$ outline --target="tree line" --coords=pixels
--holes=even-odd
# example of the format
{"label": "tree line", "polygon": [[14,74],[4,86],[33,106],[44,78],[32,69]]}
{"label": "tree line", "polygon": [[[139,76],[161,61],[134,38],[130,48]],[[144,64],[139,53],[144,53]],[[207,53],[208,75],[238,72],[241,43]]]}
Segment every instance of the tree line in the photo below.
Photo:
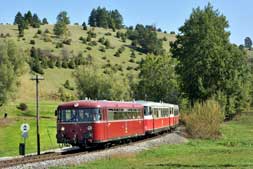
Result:
{"label": "tree line", "polygon": [[18,25],[19,35],[22,36],[24,35],[24,29],[28,29],[29,26],[31,26],[35,28],[39,28],[41,24],[48,24],[48,22],[46,18],[44,18],[43,17],[42,22],[36,13],[32,14],[32,12],[30,11],[26,12],[28,13],[24,13],[24,15],[20,12],[17,13],[14,20],[14,25]]}
{"label": "tree line", "polygon": [[[129,73],[126,77],[116,75],[112,72],[106,73],[95,70],[97,65],[89,64],[91,66],[79,66],[75,71],[77,87],[80,99],[87,97],[97,99],[130,100],[131,98],[147,100],[161,101],[180,104],[181,105],[192,106],[197,102],[204,102],[211,98],[219,102],[223,111],[228,117],[234,113],[243,111],[251,105],[253,97],[252,86],[252,73],[245,50],[229,42],[230,33],[226,30],[229,26],[228,22],[225,16],[220,14],[218,10],[213,9],[212,5],[208,4],[204,9],[199,8],[193,9],[191,15],[179,29],[179,34],[176,35],[176,40],[171,43],[170,54],[160,51],[162,45],[153,27],[149,26],[138,25],[134,28],[128,28],[127,33],[119,33],[118,38],[126,37],[132,40],[132,46],[137,48],[141,47],[144,52],[148,53],[147,57],[141,61],[139,67],[140,71],[138,80],[134,79]],[[66,13],[63,12],[57,16],[57,23],[66,25],[70,23]],[[7,52],[5,59],[9,64],[13,63]],[[0,49],[6,53],[6,49],[2,47]],[[7,50],[18,50],[11,47]],[[14,66],[13,71],[15,72]]]}
{"label": "tree line", "polygon": [[[130,97],[138,99],[160,101],[174,103],[178,103],[183,107],[182,105],[192,106],[197,102],[203,103],[210,99],[215,99],[221,106],[222,111],[228,118],[235,113],[240,112],[248,108],[252,102],[252,77],[247,60],[247,56],[244,50],[235,45],[230,43],[229,38],[230,34],[227,30],[229,25],[225,16],[220,14],[219,11],[213,9],[212,5],[208,4],[204,9],[197,8],[193,10],[191,15],[179,29],[179,33],[176,37],[176,41],[171,43],[171,55],[153,52],[154,55],[148,55],[140,64],[139,82],[131,81],[131,78],[127,78],[132,91]],[[141,34],[145,35],[144,31],[153,31],[148,28],[139,25],[133,30],[128,31],[128,36],[133,40]],[[79,87],[79,91],[85,91],[84,89],[88,80],[83,76],[79,76],[77,83]],[[108,97],[98,94],[99,88],[91,95],[83,92],[81,98],[88,96],[92,96],[98,99],[105,99]],[[77,71],[82,74],[82,68]],[[154,42],[155,46],[160,42]]]}

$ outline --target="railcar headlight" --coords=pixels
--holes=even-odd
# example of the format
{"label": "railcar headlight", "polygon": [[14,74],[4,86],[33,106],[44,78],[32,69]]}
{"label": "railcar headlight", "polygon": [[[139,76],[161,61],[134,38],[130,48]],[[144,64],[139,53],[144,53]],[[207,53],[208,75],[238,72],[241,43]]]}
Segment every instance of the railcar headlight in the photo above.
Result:
{"label": "railcar headlight", "polygon": [[92,130],[92,126],[87,126],[87,130],[90,131]]}
{"label": "railcar headlight", "polygon": [[62,125],[61,130],[61,131],[65,131],[65,129]]}

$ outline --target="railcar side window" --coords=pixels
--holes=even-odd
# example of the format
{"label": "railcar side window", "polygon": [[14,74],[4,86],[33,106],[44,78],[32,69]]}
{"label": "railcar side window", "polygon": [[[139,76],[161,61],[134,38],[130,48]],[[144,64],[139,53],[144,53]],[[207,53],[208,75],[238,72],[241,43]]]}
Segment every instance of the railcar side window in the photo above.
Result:
{"label": "railcar side window", "polygon": [[174,110],[174,114],[176,117],[179,113],[179,110],[177,109]]}
{"label": "railcar side window", "polygon": [[148,106],[144,106],[144,115],[150,115],[151,113],[151,111],[149,111],[149,107]]}
{"label": "railcar side window", "polygon": [[108,109],[108,120],[116,120],[137,119],[142,117],[142,113],[140,109]]}

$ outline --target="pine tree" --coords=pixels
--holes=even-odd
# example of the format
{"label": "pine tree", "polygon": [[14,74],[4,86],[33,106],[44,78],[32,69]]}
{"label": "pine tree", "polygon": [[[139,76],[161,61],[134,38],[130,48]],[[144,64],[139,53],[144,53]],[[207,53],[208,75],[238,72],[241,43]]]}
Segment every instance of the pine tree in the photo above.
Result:
{"label": "pine tree", "polygon": [[28,12],[24,14],[24,18],[29,25],[32,25],[33,20],[31,11],[29,10]]}
{"label": "pine tree", "polygon": [[21,20],[25,20],[24,19],[21,13],[19,12],[18,12],[15,17],[14,24],[17,25],[21,23],[23,21]]}
{"label": "pine tree", "polygon": [[87,26],[85,22],[84,21],[82,25],[83,29],[83,30],[87,30]]}
{"label": "pine tree", "polygon": [[252,41],[250,37],[246,37],[244,41],[245,45],[246,48],[251,49],[252,45]]}
{"label": "pine tree", "polygon": [[37,15],[38,14],[34,14],[32,18],[32,22],[31,26],[35,28],[39,28],[41,24],[41,21]]}
{"label": "pine tree", "polygon": [[19,36],[22,37],[24,36],[24,30],[26,27],[26,25],[25,20],[21,20],[19,24],[18,25]]}
{"label": "pine tree", "polygon": [[43,25],[48,24],[48,22],[46,18],[44,18],[43,17],[42,22]]}
{"label": "pine tree", "polygon": [[96,22],[97,14],[96,9],[93,9],[91,12],[91,13],[88,20],[88,24],[91,26],[96,27],[97,25],[97,20]]}

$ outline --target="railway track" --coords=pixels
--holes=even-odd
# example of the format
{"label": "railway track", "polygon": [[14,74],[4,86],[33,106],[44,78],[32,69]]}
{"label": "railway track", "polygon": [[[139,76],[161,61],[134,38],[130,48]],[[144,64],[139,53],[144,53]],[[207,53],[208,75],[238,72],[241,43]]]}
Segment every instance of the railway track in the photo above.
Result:
{"label": "railway track", "polygon": [[0,168],[4,168],[11,167],[19,165],[24,165],[24,164],[40,162],[51,160],[63,159],[64,158],[77,156],[89,153],[90,152],[98,152],[105,151],[105,149],[114,149],[122,146],[123,147],[130,145],[136,144],[138,143],[147,141],[161,137],[168,133],[163,133],[159,135],[155,135],[151,137],[143,139],[139,139],[132,142],[125,143],[112,145],[110,147],[104,148],[95,148],[86,150],[78,149],[61,152],[52,152],[39,155],[30,155],[22,157],[5,160],[0,161]]}

